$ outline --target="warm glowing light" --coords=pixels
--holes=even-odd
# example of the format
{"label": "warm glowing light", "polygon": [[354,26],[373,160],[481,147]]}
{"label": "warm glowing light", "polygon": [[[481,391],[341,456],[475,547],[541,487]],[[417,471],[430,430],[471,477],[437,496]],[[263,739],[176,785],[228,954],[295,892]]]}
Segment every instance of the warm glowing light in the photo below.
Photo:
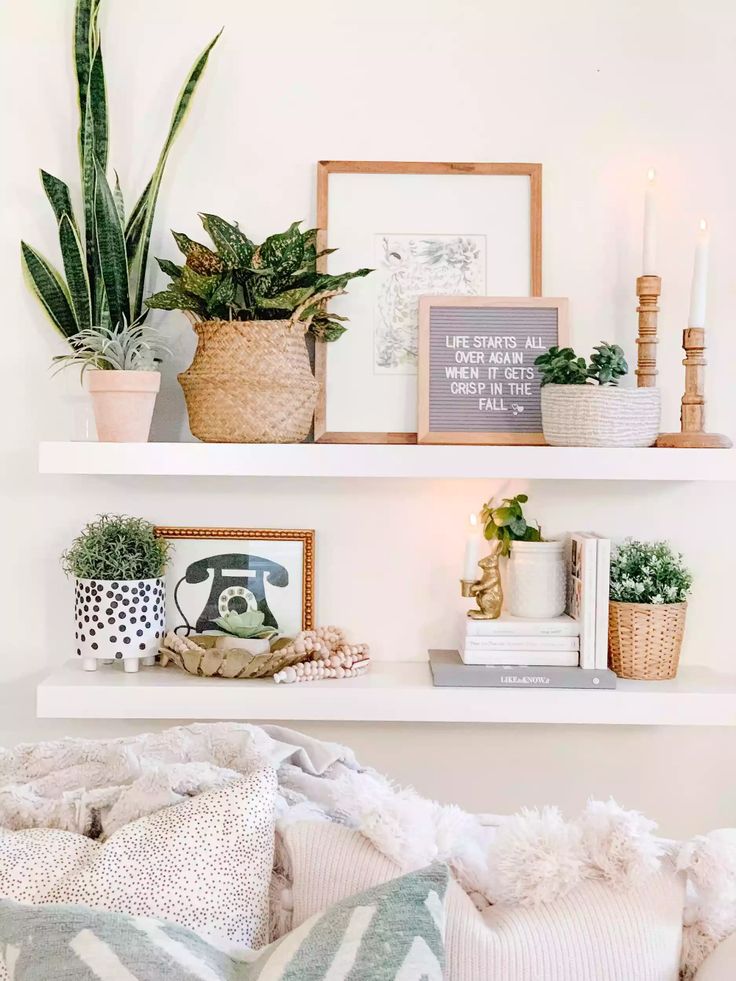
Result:
{"label": "warm glowing light", "polygon": [[472,512],[469,516],[469,520],[470,526],[474,528],[475,527],[477,526],[478,519],[476,514]]}
{"label": "warm glowing light", "polygon": [[707,222],[704,218],[701,218],[699,223],[699,227],[702,232],[706,231],[708,227]]}
{"label": "warm glowing light", "polygon": [[653,183],[656,177],[656,170],[652,167],[650,167],[647,172],[647,178],[650,183]]}

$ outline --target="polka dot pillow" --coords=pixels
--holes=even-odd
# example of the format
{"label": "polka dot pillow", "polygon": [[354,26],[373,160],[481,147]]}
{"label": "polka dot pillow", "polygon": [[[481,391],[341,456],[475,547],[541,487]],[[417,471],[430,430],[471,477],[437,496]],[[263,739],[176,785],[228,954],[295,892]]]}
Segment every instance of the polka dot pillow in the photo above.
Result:
{"label": "polka dot pillow", "polygon": [[81,904],[105,911],[165,919],[213,940],[257,948],[268,941],[269,891],[273,860],[276,777],[273,769],[263,769],[220,790],[205,793],[132,822],[115,833],[103,844],[74,833],[45,828],[11,832],[0,828],[0,898],[31,904]]}

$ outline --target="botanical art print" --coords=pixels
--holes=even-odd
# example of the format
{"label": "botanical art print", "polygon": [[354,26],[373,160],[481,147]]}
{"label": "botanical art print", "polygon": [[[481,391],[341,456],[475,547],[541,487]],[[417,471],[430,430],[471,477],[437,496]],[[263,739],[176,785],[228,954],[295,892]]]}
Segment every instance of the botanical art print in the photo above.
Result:
{"label": "botanical art print", "polygon": [[377,280],[374,321],[374,373],[415,374],[417,369],[418,343],[418,315],[419,297],[423,295],[480,295],[485,291],[486,245],[485,235],[430,235],[380,234],[375,236],[375,257]]}

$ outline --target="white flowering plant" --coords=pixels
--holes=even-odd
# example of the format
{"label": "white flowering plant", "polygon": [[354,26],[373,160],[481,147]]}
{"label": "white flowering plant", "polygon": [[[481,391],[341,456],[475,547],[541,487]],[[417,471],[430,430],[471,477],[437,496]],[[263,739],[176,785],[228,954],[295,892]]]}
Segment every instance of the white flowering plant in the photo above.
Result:
{"label": "white flowering plant", "polygon": [[628,539],[614,550],[611,563],[610,600],[624,603],[669,604],[684,602],[691,588],[692,576],[684,563],[683,556],[674,551],[667,542],[644,542]]}

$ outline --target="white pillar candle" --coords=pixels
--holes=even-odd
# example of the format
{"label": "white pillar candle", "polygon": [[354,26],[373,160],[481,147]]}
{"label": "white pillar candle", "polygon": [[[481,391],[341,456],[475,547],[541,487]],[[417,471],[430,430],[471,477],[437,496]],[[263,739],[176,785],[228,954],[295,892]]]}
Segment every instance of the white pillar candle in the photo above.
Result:
{"label": "white pillar candle", "polygon": [[648,169],[644,203],[643,242],[642,259],[642,275],[657,275],[656,260],[656,208],[655,187],[656,171],[652,168]]}
{"label": "white pillar candle", "polygon": [[706,221],[701,218],[695,251],[688,327],[705,327],[709,253],[709,233]]}
{"label": "white pillar candle", "polygon": [[474,513],[469,516],[469,529],[466,541],[463,574],[463,579],[475,581],[479,578],[478,562],[480,557],[481,543],[481,538],[477,515]]}

